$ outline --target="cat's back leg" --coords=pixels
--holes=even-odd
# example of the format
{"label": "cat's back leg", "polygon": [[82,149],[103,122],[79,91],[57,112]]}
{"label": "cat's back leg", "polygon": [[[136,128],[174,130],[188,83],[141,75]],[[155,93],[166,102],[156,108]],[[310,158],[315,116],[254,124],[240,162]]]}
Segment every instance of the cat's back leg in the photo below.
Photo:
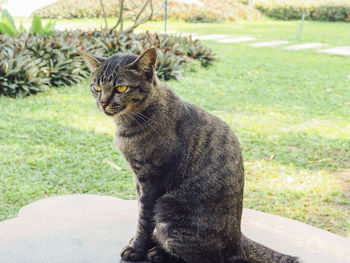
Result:
{"label": "cat's back leg", "polygon": [[[159,247],[167,253],[178,259],[191,263],[223,263],[229,256],[234,255],[232,251],[227,250],[228,244],[232,244],[235,242],[231,240],[227,230],[227,225],[218,223],[212,216],[212,211],[205,213],[205,212],[193,209],[187,210],[188,206],[183,205],[181,201],[175,198],[163,198],[157,202],[155,209],[155,224],[156,230],[154,235]],[[219,226],[223,228],[220,229],[216,228]]]}
{"label": "cat's back leg", "polygon": [[[156,225],[157,228],[155,236],[159,247],[154,248],[153,251],[162,257],[166,258],[170,255],[173,259],[178,259],[178,262],[203,263],[224,263],[224,259],[222,254],[218,253],[217,249],[215,244],[211,244],[207,242],[202,242],[198,239],[201,237],[195,235],[193,232],[182,227],[167,225],[166,226],[164,223]],[[158,262],[164,263],[169,261],[168,260]]]}

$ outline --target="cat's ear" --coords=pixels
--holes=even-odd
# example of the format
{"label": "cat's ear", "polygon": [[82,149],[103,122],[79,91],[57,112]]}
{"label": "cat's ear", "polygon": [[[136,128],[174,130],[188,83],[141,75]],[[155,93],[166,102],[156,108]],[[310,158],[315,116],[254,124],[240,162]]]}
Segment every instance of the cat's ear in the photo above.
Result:
{"label": "cat's ear", "polygon": [[139,70],[141,70],[147,74],[152,73],[153,73],[153,69],[155,68],[157,57],[157,53],[155,48],[151,48],[147,50],[142,54],[133,62],[128,66],[130,67]]}
{"label": "cat's ear", "polygon": [[82,56],[84,60],[85,60],[88,65],[88,66],[92,73],[96,72],[98,68],[99,68],[101,64],[105,59],[100,57],[94,56],[89,54],[83,50],[81,49],[82,50],[77,50],[77,53],[81,56]]}

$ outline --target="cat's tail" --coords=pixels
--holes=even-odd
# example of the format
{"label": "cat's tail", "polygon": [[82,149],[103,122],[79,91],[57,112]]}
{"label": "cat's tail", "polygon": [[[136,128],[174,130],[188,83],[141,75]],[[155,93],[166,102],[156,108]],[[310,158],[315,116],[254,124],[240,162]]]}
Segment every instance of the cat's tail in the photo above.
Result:
{"label": "cat's tail", "polygon": [[245,259],[252,262],[257,263],[301,263],[303,262],[300,258],[280,253],[280,252],[276,251],[265,246],[248,238],[242,234],[241,242],[242,254],[241,256]]}

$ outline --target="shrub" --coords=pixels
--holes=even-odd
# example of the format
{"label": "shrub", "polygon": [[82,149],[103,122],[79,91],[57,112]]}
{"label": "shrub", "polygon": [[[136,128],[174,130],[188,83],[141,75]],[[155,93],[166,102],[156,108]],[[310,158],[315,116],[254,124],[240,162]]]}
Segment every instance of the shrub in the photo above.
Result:
{"label": "shrub", "polygon": [[[102,17],[103,15],[99,0],[60,0],[38,9],[32,13],[42,18],[77,18],[90,17],[88,18],[97,17]],[[103,0],[104,8],[108,16],[117,16],[118,6],[118,1],[114,0]]]}
{"label": "shrub", "polygon": [[39,58],[34,58],[31,52],[25,48],[25,44],[21,41],[8,35],[1,35],[0,40],[0,94],[13,97],[21,97],[30,94],[34,94],[48,87],[49,81],[48,76],[44,73],[46,70],[46,62]]}
{"label": "shrub", "polygon": [[[206,22],[223,21],[227,21],[248,20],[257,19],[261,17],[260,13],[255,9],[247,6],[234,0],[199,0],[203,3],[202,7],[192,4],[185,4],[181,2],[169,1],[168,8],[168,13],[169,17],[182,20],[189,22]],[[163,13],[155,15],[157,19],[163,19]]]}
{"label": "shrub", "polygon": [[193,40],[189,37],[185,38],[180,36],[165,36],[161,34],[140,33],[136,34],[127,34],[107,33],[95,30],[87,32],[75,31],[56,32],[50,36],[28,33],[20,33],[13,37],[7,34],[0,35],[0,94],[13,97],[20,97],[39,92],[49,86],[68,86],[78,82],[90,75],[89,71],[82,59],[76,52],[77,49],[83,49],[96,55],[107,56],[120,52],[139,54],[149,47],[156,47],[158,54],[157,71],[160,78],[166,80],[173,78],[178,79],[183,73],[186,63],[194,59],[200,61],[203,66],[211,65],[215,58],[211,49],[205,46],[197,40]]}
{"label": "shrub", "polygon": [[[194,22],[230,21],[246,19],[255,19],[260,18],[260,12],[241,3],[237,0],[199,0],[203,3],[203,7],[193,4],[187,4],[182,2],[168,1],[168,14],[169,18],[179,19]],[[35,11],[34,14],[44,18],[71,18],[94,17],[102,17],[103,14],[100,5],[99,0],[58,0],[58,1]],[[118,12],[118,1],[114,0],[104,0],[103,2],[107,16],[117,16]],[[125,2],[126,16],[131,18],[136,16],[135,15],[138,10],[136,8],[142,0],[136,0],[132,1],[126,0]],[[154,19],[160,20],[164,18],[164,0],[153,0],[155,12],[153,18]]]}
{"label": "shrub", "polygon": [[307,19],[313,20],[328,21],[350,21],[350,2],[346,0],[298,0],[294,1],[278,0],[262,0],[257,2],[256,7],[258,9],[264,14],[273,18],[285,20],[300,19],[302,15],[304,8],[307,10]]}
{"label": "shrub", "polygon": [[[83,42],[77,34],[67,32],[64,34],[60,33],[56,33],[50,37],[27,35],[23,36],[27,49],[31,52],[33,57],[40,59],[45,63],[45,72],[50,82],[50,86],[68,86],[80,81],[88,76],[88,72],[85,67],[82,66],[81,61],[76,54],[76,47],[79,42],[79,40]],[[89,42],[84,42],[84,46],[89,46],[88,51],[93,49]]]}
{"label": "shrub", "polygon": [[188,44],[187,55],[192,58],[195,59],[199,60],[200,64],[205,67],[211,65],[215,59],[216,58],[212,52],[211,49],[206,46],[201,42],[197,41],[193,41],[195,42],[189,42]]}
{"label": "shrub", "polygon": [[335,21],[345,21],[350,22],[350,3],[348,2],[342,1],[344,2],[334,3],[326,3],[322,5],[316,7],[310,8],[310,18],[314,20]]}

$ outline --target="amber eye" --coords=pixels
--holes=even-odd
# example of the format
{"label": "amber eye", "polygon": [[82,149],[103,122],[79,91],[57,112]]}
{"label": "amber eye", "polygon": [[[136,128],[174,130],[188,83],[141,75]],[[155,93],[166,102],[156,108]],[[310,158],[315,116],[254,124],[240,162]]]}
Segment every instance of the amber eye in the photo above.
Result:
{"label": "amber eye", "polygon": [[95,91],[100,92],[101,91],[101,87],[97,85],[94,85],[93,88]]}
{"label": "amber eye", "polygon": [[117,89],[118,93],[123,93],[127,91],[128,89],[128,87],[126,86],[118,86]]}

